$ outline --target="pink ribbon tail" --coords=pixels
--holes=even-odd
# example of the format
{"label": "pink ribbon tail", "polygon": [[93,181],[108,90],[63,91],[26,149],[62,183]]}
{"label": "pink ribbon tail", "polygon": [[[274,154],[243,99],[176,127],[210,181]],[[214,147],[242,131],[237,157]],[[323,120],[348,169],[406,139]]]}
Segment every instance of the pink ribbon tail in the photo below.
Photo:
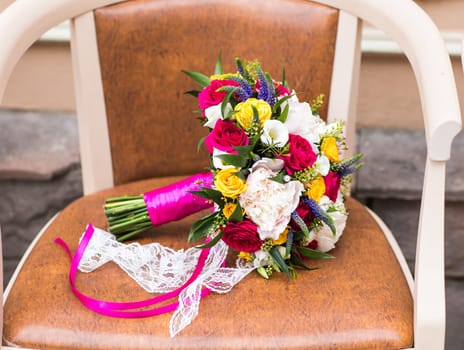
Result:
{"label": "pink ribbon tail", "polygon": [[[71,264],[69,274],[69,280],[72,291],[81,302],[85,306],[93,311],[107,316],[123,318],[137,318],[148,317],[158,315],[176,310],[179,305],[178,301],[159,307],[153,307],[158,304],[179,296],[180,293],[197,279],[204,267],[210,251],[209,247],[201,251],[198,262],[190,278],[180,287],[168,293],[144,300],[132,302],[112,302],[96,299],[86,295],[79,291],[75,282],[76,276],[80,262],[94,232],[94,227],[89,224],[73,257],[68,245],[60,238],[56,238],[55,242],[64,248],[68,254],[71,260]],[[201,297],[208,295],[211,291],[204,287],[201,292]],[[137,310],[133,309],[152,307],[151,309]]]}

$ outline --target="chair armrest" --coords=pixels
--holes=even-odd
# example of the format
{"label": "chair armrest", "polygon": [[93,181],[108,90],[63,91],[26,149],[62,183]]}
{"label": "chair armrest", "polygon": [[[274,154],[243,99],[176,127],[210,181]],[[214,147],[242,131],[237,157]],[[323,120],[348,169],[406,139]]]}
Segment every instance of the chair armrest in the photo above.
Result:
{"label": "chair armrest", "polygon": [[438,29],[427,14],[416,4],[412,1],[398,0],[385,1],[365,0],[359,0],[354,3],[349,1],[339,0],[315,0],[318,2],[342,9],[372,23],[398,43],[410,61],[416,76],[422,103],[429,159],[438,161],[449,159],[452,139],[461,129],[461,117],[455,81],[448,52]]}

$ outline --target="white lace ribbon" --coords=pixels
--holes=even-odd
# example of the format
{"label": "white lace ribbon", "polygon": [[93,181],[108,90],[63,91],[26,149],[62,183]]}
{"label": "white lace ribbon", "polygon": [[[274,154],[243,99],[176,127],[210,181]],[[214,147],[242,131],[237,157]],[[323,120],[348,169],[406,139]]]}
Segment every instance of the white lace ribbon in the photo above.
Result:
{"label": "white lace ribbon", "polygon": [[[111,261],[118,265],[146,291],[152,293],[167,293],[179,288],[189,279],[197,265],[201,250],[195,247],[184,250],[175,250],[157,243],[152,243],[144,245],[137,243],[124,244],[116,241],[115,236],[101,229],[96,228],[79,265],[79,270],[83,272],[90,272]],[[205,287],[217,293],[227,293],[248,274],[254,270],[254,266],[242,266],[234,268],[222,267],[228,251],[227,246],[221,239],[210,251],[204,267],[199,277],[179,294],[179,306],[172,316],[170,323],[170,333],[172,338],[184,328],[189,325],[198,314],[202,288]]]}

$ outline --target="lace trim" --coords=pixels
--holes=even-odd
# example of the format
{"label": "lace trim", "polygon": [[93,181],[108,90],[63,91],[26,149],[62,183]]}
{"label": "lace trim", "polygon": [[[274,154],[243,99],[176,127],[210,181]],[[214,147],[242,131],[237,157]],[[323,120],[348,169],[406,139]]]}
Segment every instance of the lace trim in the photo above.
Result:
{"label": "lace trim", "polygon": [[[195,247],[184,250],[175,250],[157,243],[152,243],[145,245],[137,243],[124,244],[117,242],[115,236],[101,229],[95,228],[94,234],[90,241],[79,265],[79,270],[83,272],[91,272],[110,261],[115,263],[149,293],[168,293],[182,286],[191,276],[197,264],[201,250]],[[172,337],[192,322],[198,313],[202,288],[207,288],[218,293],[227,293],[248,274],[254,270],[254,266],[246,265],[230,268],[223,266],[228,250],[227,245],[221,241],[212,247],[202,272],[196,280],[179,294],[179,306],[172,316],[170,324],[170,333]]]}

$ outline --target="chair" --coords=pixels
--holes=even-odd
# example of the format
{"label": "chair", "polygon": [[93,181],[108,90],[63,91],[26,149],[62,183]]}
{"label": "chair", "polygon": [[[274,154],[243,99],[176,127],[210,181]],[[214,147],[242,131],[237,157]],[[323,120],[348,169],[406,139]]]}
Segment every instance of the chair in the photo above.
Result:
{"label": "chair", "polygon": [[[236,1],[218,0],[138,0],[125,2],[112,0],[75,1],[71,0],[24,0],[15,2],[0,15],[0,97],[3,92],[11,70],[25,50],[49,27],[71,17],[72,48],[85,196],[68,206],[38,235],[5,292],[3,334],[4,345],[49,349],[156,349],[239,349],[303,348],[308,349],[405,349],[443,349],[445,328],[444,269],[444,187],[445,167],[454,135],[461,129],[460,113],[449,59],[438,31],[421,9],[411,1],[277,0]],[[198,318],[174,339],[168,336],[168,315],[136,320],[116,319],[98,315],[83,307],[70,291],[68,281],[69,264],[63,251],[52,242],[59,235],[74,248],[87,222],[105,228],[102,204],[106,197],[143,192],[172,182],[204,168],[206,156],[194,151],[202,131],[192,116],[193,101],[181,94],[192,87],[191,81],[180,74],[181,68],[209,72],[220,49],[224,58],[242,57],[258,58],[264,67],[275,75],[284,67],[292,86],[307,100],[322,92],[328,97],[326,107],[322,112],[324,118],[346,118],[349,143],[353,151],[361,18],[382,29],[400,44],[413,66],[421,95],[428,151],[420,220],[414,281],[391,233],[377,216],[353,198],[348,198],[349,223],[334,253],[336,260],[318,262],[319,270],[299,274],[298,280],[289,282],[284,277],[267,281],[251,274],[226,295],[209,295],[202,304]],[[83,292],[107,300],[139,300],[148,296],[114,265],[108,264],[95,273],[78,275],[78,283]],[[194,219],[188,218],[153,230],[138,239],[142,242],[158,241],[175,248],[186,247],[186,232]]]}

